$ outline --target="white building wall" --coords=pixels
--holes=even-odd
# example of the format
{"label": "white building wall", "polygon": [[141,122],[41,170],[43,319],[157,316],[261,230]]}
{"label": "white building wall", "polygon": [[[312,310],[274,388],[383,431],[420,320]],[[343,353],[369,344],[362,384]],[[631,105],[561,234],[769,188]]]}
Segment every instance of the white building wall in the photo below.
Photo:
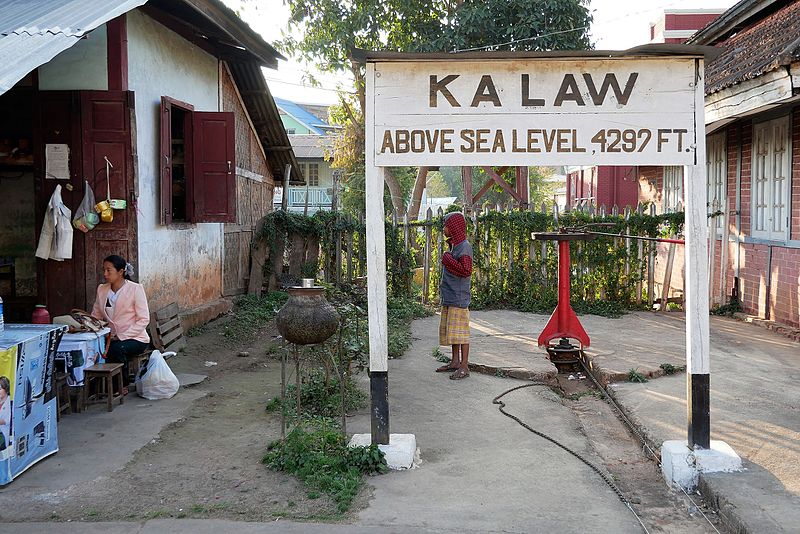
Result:
{"label": "white building wall", "polygon": [[60,53],[49,62],[39,67],[38,78],[39,90],[108,90],[107,51],[107,37],[106,26],[102,25],[89,33],[73,46]]}
{"label": "white building wall", "polygon": [[219,68],[217,59],[138,11],[133,11],[127,15],[129,87],[135,94],[135,109],[137,147],[139,275],[154,308],[176,301],[184,310],[222,297],[222,271],[223,225],[219,223],[177,224],[165,226],[160,223],[160,181],[159,168],[160,106],[161,96],[168,96],[192,104],[197,111],[219,111]]}

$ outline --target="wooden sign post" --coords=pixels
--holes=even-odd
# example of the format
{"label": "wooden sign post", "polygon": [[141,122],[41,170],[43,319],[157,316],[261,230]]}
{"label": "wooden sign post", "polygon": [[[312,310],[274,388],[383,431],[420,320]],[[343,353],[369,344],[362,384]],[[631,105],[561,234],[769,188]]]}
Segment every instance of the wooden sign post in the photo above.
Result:
{"label": "wooden sign post", "polygon": [[706,208],[706,170],[703,89],[702,74],[705,49],[694,47],[647,45],[627,52],[521,53],[412,54],[366,53],[366,187],[370,363],[373,443],[387,444],[389,437],[386,282],[383,191],[385,168],[392,166],[437,166],[470,167],[549,165],[686,165],[684,190],[686,194],[687,362],[689,401],[689,443],[691,447],[709,448],[709,340]]}

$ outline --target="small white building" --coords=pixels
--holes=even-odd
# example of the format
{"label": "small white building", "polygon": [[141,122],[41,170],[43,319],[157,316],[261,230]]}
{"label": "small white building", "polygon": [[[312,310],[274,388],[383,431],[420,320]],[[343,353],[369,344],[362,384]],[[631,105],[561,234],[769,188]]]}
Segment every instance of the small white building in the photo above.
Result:
{"label": "small white building", "polygon": [[[0,274],[5,275],[0,286],[8,320],[28,322],[33,304],[46,304],[53,315],[91,306],[101,275],[103,257],[120,253],[136,266],[136,278],[144,285],[152,310],[176,301],[185,314],[187,326],[208,317],[225,304],[221,297],[242,292],[249,272],[249,245],[255,222],[272,208],[273,181],[280,181],[287,164],[300,184],[303,178],[260,68],[275,68],[282,56],[218,0],[42,0],[5,3],[0,22],[0,142],[0,209]],[[74,230],[72,259],[59,262],[32,259],[46,204],[57,184],[62,186],[64,203],[74,212],[84,196],[86,179],[99,202],[109,196],[127,201],[127,209],[115,210],[113,222],[103,222],[87,233]],[[53,147],[66,148],[68,161],[47,161]],[[65,174],[53,175],[56,163],[68,166]],[[106,173],[106,157],[114,166]]]}

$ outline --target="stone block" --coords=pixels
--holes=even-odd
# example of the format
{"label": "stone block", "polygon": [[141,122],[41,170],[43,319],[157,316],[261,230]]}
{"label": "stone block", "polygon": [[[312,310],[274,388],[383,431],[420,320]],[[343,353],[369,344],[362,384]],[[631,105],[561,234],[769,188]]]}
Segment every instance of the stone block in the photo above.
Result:
{"label": "stone block", "polygon": [[[410,469],[413,465],[416,452],[416,439],[414,434],[390,434],[389,445],[378,445],[378,448],[384,452],[388,467],[394,470],[399,470]],[[371,443],[371,434],[354,434],[348,446],[369,446]]]}
{"label": "stone block", "polygon": [[741,459],[729,445],[722,441],[711,440],[711,449],[690,450],[686,440],[668,440],[663,443],[661,449],[661,461],[662,473],[669,486],[678,485],[691,492],[698,486],[699,473],[730,472],[740,471],[742,467]]}

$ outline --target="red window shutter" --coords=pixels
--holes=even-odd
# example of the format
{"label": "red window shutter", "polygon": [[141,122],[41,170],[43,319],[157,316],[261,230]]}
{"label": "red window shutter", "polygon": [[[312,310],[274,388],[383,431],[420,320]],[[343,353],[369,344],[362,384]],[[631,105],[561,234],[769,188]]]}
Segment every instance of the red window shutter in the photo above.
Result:
{"label": "red window shutter", "polygon": [[160,129],[160,145],[159,162],[161,189],[161,220],[162,224],[170,224],[172,221],[172,184],[171,161],[172,156],[171,151],[171,122],[172,102],[167,98],[162,96],[161,100]]}
{"label": "red window shutter", "polygon": [[235,121],[233,112],[192,112],[192,160],[194,211],[194,222],[236,222],[235,133]]}

